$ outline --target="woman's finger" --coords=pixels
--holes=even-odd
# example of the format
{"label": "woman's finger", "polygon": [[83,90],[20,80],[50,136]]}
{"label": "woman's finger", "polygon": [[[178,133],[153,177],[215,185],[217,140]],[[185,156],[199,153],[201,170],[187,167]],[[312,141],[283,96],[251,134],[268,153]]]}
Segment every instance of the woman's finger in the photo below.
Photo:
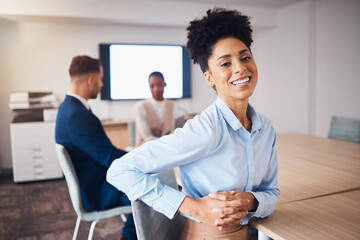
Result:
{"label": "woman's finger", "polygon": [[220,200],[233,200],[237,198],[234,197],[235,191],[230,191],[228,192],[213,192],[209,194],[209,197]]}

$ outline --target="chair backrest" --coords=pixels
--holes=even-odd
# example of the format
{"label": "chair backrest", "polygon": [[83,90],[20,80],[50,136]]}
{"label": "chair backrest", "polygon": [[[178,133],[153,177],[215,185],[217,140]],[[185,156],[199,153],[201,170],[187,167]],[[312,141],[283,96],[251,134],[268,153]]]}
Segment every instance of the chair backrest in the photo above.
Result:
{"label": "chair backrest", "polygon": [[69,155],[65,147],[59,144],[56,144],[56,150],[59,161],[68,186],[69,193],[74,209],[78,216],[82,217],[83,218],[82,216],[85,211],[83,207],[80,188],[76,172],[75,171],[73,164]]}
{"label": "chair backrest", "polygon": [[185,117],[186,116],[182,115],[180,116],[175,119],[174,128],[174,129],[178,128],[182,128],[184,126],[185,122]]}
{"label": "chair backrest", "polygon": [[328,137],[331,138],[342,140],[355,142],[360,143],[360,119],[356,119],[350,118],[341,117],[333,116],[331,120],[331,122]]}
{"label": "chair backrest", "polygon": [[135,121],[130,121],[127,123],[129,139],[129,143],[131,147],[134,147],[136,143],[136,139],[134,138],[136,138]]}
{"label": "chair backrest", "polygon": [[[183,227],[185,222],[185,218],[182,215],[178,214],[171,220],[164,215],[160,213],[155,211],[150,207],[141,201],[137,200],[132,203],[132,209],[136,230],[137,236],[139,240],[169,240],[167,239],[175,240],[180,239]],[[175,189],[178,189],[178,187],[173,169],[153,175],[159,178],[160,182],[169,186]]]}

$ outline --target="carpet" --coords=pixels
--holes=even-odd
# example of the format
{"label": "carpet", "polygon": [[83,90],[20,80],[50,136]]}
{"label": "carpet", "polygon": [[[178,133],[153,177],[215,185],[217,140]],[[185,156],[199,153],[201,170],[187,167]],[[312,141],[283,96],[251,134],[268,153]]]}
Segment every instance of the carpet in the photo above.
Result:
{"label": "carpet", "polygon": [[[77,216],[72,206],[66,183],[64,179],[42,181],[21,183],[14,183],[11,175],[0,176],[0,240],[7,240],[66,240],[72,238]],[[112,239],[116,240],[120,235],[123,224],[120,216],[100,221],[96,226],[93,239]],[[81,221],[80,227],[77,239],[87,239],[88,234],[91,222]]]}

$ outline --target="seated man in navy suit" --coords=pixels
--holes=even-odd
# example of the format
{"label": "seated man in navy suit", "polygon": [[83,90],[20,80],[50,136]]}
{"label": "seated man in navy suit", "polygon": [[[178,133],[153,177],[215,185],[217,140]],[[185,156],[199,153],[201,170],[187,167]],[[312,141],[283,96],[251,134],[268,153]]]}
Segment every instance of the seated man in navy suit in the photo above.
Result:
{"label": "seated man in navy suit", "polygon": [[[87,100],[96,98],[103,85],[102,80],[103,72],[100,60],[85,56],[75,56],[72,60],[69,70],[71,81],[71,88],[62,104],[60,105],[57,116],[55,137],[57,143],[63,145],[68,151],[74,165],[79,181],[83,202],[84,209],[89,211],[106,209],[131,204],[126,195],[115,188],[106,181],[106,173],[113,160],[122,157],[126,152],[114,147],[106,135],[99,119],[92,113],[88,104]],[[132,214],[130,214],[122,231],[121,239],[126,239],[131,240],[136,239],[136,234]]]}

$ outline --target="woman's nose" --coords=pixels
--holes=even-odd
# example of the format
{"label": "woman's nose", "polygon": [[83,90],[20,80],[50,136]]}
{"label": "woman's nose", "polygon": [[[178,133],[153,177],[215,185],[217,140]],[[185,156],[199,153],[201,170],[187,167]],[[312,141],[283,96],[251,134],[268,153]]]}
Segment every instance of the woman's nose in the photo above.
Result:
{"label": "woman's nose", "polygon": [[246,67],[245,66],[241,60],[237,59],[238,60],[234,60],[233,65],[232,63],[234,73],[240,73],[240,74],[245,71],[246,71]]}

